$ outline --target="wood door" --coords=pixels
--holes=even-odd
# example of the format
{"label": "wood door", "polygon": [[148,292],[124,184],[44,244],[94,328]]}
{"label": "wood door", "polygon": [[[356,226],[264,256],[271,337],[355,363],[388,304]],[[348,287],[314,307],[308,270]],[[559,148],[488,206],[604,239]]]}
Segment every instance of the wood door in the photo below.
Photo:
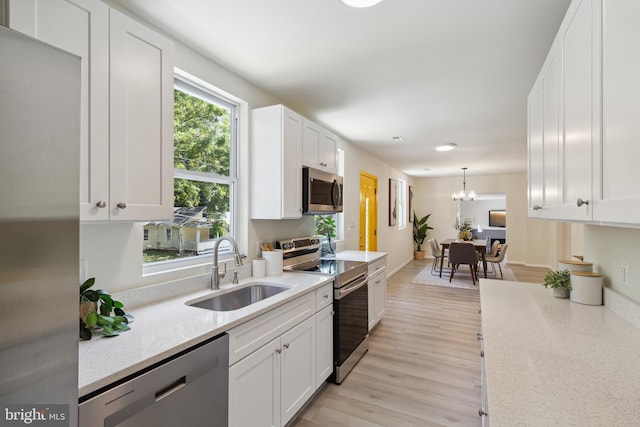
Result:
{"label": "wood door", "polygon": [[361,170],[360,177],[360,234],[359,249],[365,251],[377,251],[377,224],[378,200],[377,196],[378,182],[378,177]]}

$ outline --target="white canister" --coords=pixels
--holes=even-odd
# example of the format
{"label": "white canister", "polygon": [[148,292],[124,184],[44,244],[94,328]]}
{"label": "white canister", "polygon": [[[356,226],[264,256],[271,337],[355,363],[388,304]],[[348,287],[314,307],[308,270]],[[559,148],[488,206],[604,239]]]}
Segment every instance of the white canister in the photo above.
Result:
{"label": "white canister", "polygon": [[571,289],[570,296],[571,301],[588,305],[602,305],[602,275],[597,273],[575,271],[570,274]]}
{"label": "white canister", "polygon": [[567,270],[571,272],[575,271],[592,272],[593,263],[577,260],[558,260],[558,271]]}
{"label": "white canister", "polygon": [[283,274],[283,251],[280,249],[275,249],[272,251],[262,251],[262,256],[266,261],[266,276],[274,276]]}
{"label": "white canister", "polygon": [[255,278],[261,278],[265,276],[266,274],[266,260],[262,258],[257,258],[252,261],[252,276]]}

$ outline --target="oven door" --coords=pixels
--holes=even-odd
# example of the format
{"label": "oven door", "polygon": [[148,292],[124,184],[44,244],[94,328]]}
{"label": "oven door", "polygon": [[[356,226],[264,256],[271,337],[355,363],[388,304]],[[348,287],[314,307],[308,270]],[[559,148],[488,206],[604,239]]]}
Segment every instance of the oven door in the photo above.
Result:
{"label": "oven door", "polygon": [[[334,360],[337,368],[343,367],[341,372],[336,373],[336,382],[340,383],[344,377],[366,350],[361,348],[368,335],[368,295],[367,276],[335,290],[334,301]],[[363,351],[355,351],[361,349]]]}

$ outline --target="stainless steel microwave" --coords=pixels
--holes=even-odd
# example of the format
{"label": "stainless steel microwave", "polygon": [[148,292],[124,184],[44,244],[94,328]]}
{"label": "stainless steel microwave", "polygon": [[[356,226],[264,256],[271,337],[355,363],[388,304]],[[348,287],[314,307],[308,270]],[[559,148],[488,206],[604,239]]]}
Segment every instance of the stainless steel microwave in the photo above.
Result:
{"label": "stainless steel microwave", "polygon": [[343,212],[343,178],[339,176],[311,168],[307,167],[303,167],[303,190],[303,214],[325,214]]}

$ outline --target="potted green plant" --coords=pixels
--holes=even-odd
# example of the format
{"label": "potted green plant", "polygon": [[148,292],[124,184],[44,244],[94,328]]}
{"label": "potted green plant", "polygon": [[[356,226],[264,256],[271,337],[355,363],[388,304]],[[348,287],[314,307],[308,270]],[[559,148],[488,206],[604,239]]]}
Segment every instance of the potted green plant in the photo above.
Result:
{"label": "potted green plant", "polygon": [[422,246],[426,237],[427,237],[428,231],[434,228],[428,225],[428,220],[431,214],[427,214],[427,215],[419,219],[414,210],[413,229],[413,239],[416,246],[414,253],[414,259],[424,259],[426,254],[422,250]]}
{"label": "potted green plant", "polygon": [[121,332],[127,331],[131,328],[127,324],[134,319],[130,314],[125,313],[122,302],[113,299],[108,292],[101,290],[94,290],[90,288],[95,284],[95,278],[90,278],[80,285],[79,294],[80,313],[79,326],[79,336],[81,340],[91,340],[93,333],[108,337],[116,336]]}
{"label": "potted green plant", "polygon": [[317,215],[315,218],[315,233],[318,235],[325,235],[327,240],[326,251],[323,244],[323,251],[329,254],[335,254],[335,242],[332,242],[331,239],[336,237],[335,230],[336,232],[336,227],[335,218],[331,215]]}
{"label": "potted green plant", "polygon": [[559,298],[569,298],[569,292],[571,289],[570,278],[570,274],[569,270],[560,270],[558,271],[552,271],[548,272],[545,276],[543,285],[545,288],[550,287],[553,291],[553,296]]}

